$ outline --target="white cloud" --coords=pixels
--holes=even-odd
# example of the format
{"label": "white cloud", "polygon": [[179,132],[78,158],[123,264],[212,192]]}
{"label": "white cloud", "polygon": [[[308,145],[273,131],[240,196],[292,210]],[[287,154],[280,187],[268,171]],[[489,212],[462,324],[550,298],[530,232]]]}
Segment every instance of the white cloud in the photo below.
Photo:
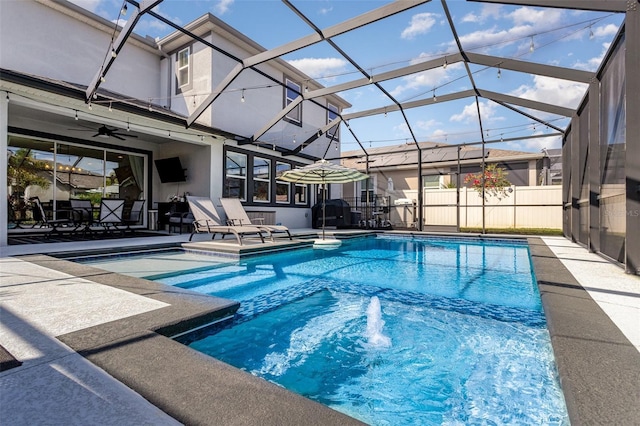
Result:
{"label": "white cloud", "polygon": [[[449,64],[446,69],[440,66],[436,68],[406,76],[402,78],[402,84],[397,85],[390,93],[395,97],[396,97],[409,90],[432,89],[439,86],[442,83],[450,80],[450,73],[455,73],[464,65],[460,62]],[[422,62],[432,58],[432,55],[429,55],[422,53],[419,57],[411,61],[411,65]]]}
{"label": "white cloud", "polygon": [[556,79],[537,75],[533,77],[533,85],[522,85],[510,94],[511,95],[527,99],[570,108],[576,108],[581,100],[588,86],[587,84]]}
{"label": "white cloud", "polygon": [[496,19],[500,18],[502,5],[494,4],[484,4],[479,15],[472,13],[467,14],[462,18],[462,22],[481,23],[485,22],[488,18],[492,18]]}
{"label": "white cloud", "polygon": [[415,127],[420,130],[425,131],[430,129],[435,126],[443,124],[434,119],[429,119],[431,120],[423,121],[425,120],[420,120],[415,123]]}
{"label": "white cloud", "polygon": [[320,8],[319,13],[322,15],[326,15],[333,11],[333,7],[331,6],[331,7]]}
{"label": "white cloud", "polygon": [[608,37],[617,34],[618,30],[619,29],[617,25],[613,24],[607,24],[609,25],[596,27],[593,31],[594,37]]}
{"label": "white cloud", "polygon": [[[519,26],[508,30],[492,28],[484,30],[478,31],[463,35],[459,37],[461,43],[464,48],[468,50],[478,49],[480,47],[501,44],[503,47],[515,43],[515,39],[524,37],[534,32],[531,26]],[[455,41],[449,42],[449,48],[456,48]]]}
{"label": "white cloud", "polygon": [[[509,19],[514,23],[511,28],[505,29],[504,26],[490,28],[474,32],[460,36],[460,41],[465,49],[469,50],[476,49],[485,46],[491,46],[500,45],[504,47],[515,43],[522,42],[522,39],[530,36],[535,33],[540,33],[552,29],[562,22],[563,11],[556,9],[549,9],[539,10],[528,7],[521,7],[509,14],[500,16],[504,18]],[[449,42],[449,48],[455,48],[455,42]],[[526,40],[526,47],[528,50],[529,40]]]}
{"label": "white cloud", "polygon": [[446,141],[447,139],[447,133],[446,131],[441,129],[437,129],[429,135],[426,139],[429,140],[434,140],[439,142]]}
{"label": "white cloud", "polygon": [[224,15],[229,9],[234,2],[236,0],[219,0],[213,7],[213,11],[218,15]]}
{"label": "white cloud", "polygon": [[563,14],[561,10],[557,9],[536,9],[528,7],[522,7],[515,10],[506,16],[513,20],[515,25],[532,25],[537,28],[540,26],[548,28],[555,25],[561,21]]}
{"label": "white cloud", "polygon": [[[160,33],[168,34],[171,30],[169,26],[163,22],[155,18],[145,15],[136,25],[136,32],[143,35],[145,32],[149,32],[155,35]],[[178,25],[182,25],[182,21],[178,16],[174,17],[163,11],[160,4],[153,8],[153,10],[157,14],[173,22]],[[119,25],[123,25],[126,23],[121,20]]]}
{"label": "white cloud", "polygon": [[289,64],[297,68],[314,79],[319,79],[321,78],[327,81],[335,80],[333,76],[345,70],[347,64],[346,60],[339,58],[302,58],[288,61]]}
{"label": "white cloud", "polygon": [[476,23],[481,22],[481,20],[479,16],[474,14],[475,13],[469,13],[462,18],[461,22],[469,22]]}
{"label": "white cloud", "polygon": [[[543,149],[550,149],[561,148],[562,144],[562,136],[548,136],[550,137],[545,137],[533,139],[528,139],[519,141],[515,141],[507,142],[506,145],[513,149],[517,150],[526,151],[540,151]],[[534,132],[534,135],[540,135],[544,133],[537,131],[539,132]]]}
{"label": "white cloud", "polygon": [[[469,123],[478,123],[478,109],[475,101],[465,106],[460,114],[455,114],[450,117],[450,121]],[[496,112],[496,104],[485,101],[479,103],[480,107],[480,112],[483,122],[494,122],[504,119],[501,117],[495,116]]]}
{"label": "white cloud", "polygon": [[608,50],[611,43],[602,43],[603,48],[598,56],[589,59],[585,62],[581,61],[576,61],[573,66],[574,68],[579,69],[590,71],[596,71],[600,65],[605,55]]}
{"label": "white cloud", "polygon": [[437,14],[427,13],[421,13],[419,14],[413,15],[410,23],[408,27],[403,30],[401,34],[401,38],[406,39],[412,39],[419,35],[427,33],[433,26],[436,22]]}

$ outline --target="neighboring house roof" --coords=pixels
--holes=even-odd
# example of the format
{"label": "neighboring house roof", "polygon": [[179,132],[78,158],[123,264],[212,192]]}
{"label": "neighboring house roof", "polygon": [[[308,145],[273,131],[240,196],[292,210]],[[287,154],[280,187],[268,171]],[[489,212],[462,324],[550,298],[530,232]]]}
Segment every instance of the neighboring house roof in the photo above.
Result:
{"label": "neighboring house roof", "polygon": [[[409,167],[414,168],[418,163],[418,150],[414,143],[366,149],[369,155],[369,167],[375,169],[399,169]],[[419,146],[422,151],[422,168],[428,168],[435,163],[439,166],[457,164],[458,158],[458,146],[446,144],[429,142],[420,142]],[[493,148],[485,148],[485,160],[489,162],[508,161],[523,161],[534,160],[543,158],[545,154]],[[366,158],[362,150],[344,152],[342,156],[342,162],[344,166],[362,170],[366,169]],[[470,146],[460,146],[460,164],[475,164],[480,163],[483,156],[482,149]]]}
{"label": "neighboring house roof", "polygon": [[90,189],[99,188],[103,186],[104,182],[103,176],[94,175],[85,173],[77,172],[70,173],[62,172],[58,172],[56,175],[56,179],[60,184],[68,185],[73,188],[78,189]]}

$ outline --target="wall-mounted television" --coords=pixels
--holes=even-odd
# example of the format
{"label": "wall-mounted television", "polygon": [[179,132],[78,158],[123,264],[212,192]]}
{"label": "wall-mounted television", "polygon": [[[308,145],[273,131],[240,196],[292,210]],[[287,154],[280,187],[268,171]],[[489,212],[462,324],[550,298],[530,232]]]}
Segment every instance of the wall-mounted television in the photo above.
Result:
{"label": "wall-mounted television", "polygon": [[159,176],[162,183],[178,182],[186,182],[186,176],[185,171],[187,170],[182,167],[179,157],[170,157],[170,158],[154,160],[155,165]]}

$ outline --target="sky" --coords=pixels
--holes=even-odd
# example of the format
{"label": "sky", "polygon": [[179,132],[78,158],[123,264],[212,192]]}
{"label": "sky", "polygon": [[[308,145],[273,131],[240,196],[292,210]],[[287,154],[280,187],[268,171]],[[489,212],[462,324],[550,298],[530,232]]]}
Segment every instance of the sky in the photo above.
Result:
{"label": "sky", "polygon": [[[622,14],[502,5],[458,0],[448,0],[447,4],[464,51],[581,70],[596,71],[623,21]],[[483,138],[495,141],[558,133],[553,129],[486,99],[478,99],[483,131],[481,136],[476,103],[474,97],[405,110],[405,116],[398,112],[351,120],[350,126],[363,148],[409,143],[414,140],[405,121],[409,122],[417,140],[454,144],[479,142]],[[333,38],[334,43],[368,73],[374,75],[423,61],[441,58],[458,51],[441,0],[434,0],[388,18]],[[269,50],[312,33],[312,29],[279,0],[165,0],[153,10],[179,25],[185,25],[207,13],[213,14]],[[470,64],[470,71],[478,88],[576,109],[588,88],[585,84]],[[463,63],[446,64],[443,59],[443,66],[429,71],[380,83],[397,102],[428,99],[473,88]],[[362,74],[328,43],[319,43],[281,57],[327,87],[361,78]],[[347,0],[291,0],[293,4],[321,30],[384,5],[387,1]],[[353,106],[343,114],[394,105],[394,101],[372,84],[338,94]],[[536,152],[561,147],[561,136],[535,138],[491,144],[497,148]],[[118,20],[122,0],[71,0],[77,4],[113,22]],[[134,31],[143,36],[162,37],[172,32],[172,28],[148,15],[138,23]],[[562,130],[568,126],[569,118],[517,107]],[[341,132],[342,151],[356,150],[360,145],[343,125]]]}

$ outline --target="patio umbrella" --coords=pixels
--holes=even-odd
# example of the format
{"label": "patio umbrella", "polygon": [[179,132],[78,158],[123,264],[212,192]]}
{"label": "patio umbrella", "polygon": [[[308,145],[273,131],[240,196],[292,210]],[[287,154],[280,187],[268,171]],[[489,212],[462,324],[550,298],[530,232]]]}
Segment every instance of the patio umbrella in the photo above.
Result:
{"label": "patio umbrella", "polygon": [[323,213],[322,232],[322,240],[325,240],[325,215],[326,189],[326,184],[331,183],[346,183],[358,181],[368,178],[368,175],[362,173],[354,169],[347,168],[338,164],[331,163],[324,159],[312,164],[284,172],[278,179],[278,180],[296,183],[325,185],[325,189],[323,192],[323,202],[322,209]]}

